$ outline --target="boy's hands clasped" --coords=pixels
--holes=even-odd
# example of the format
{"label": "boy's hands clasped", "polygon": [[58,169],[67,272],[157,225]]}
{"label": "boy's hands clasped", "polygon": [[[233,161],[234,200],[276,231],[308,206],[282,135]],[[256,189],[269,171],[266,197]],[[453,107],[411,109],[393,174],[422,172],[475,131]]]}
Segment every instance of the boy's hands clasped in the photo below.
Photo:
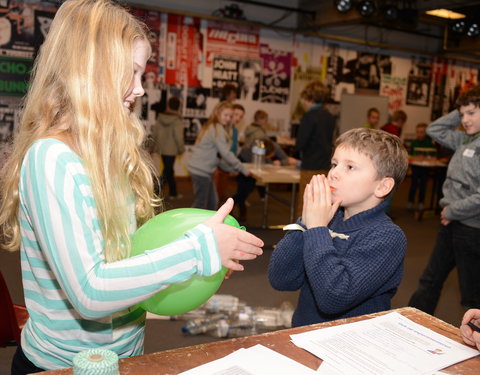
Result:
{"label": "boy's hands clasped", "polygon": [[245,268],[236,261],[243,260],[252,260],[263,253],[262,248],[264,245],[263,241],[257,237],[243,230],[223,223],[224,220],[233,208],[233,199],[229,198],[218,210],[214,215],[203,223],[211,228],[215,235],[219,252],[223,266],[235,271],[241,271]]}
{"label": "boy's hands clasped", "polygon": [[325,175],[315,175],[306,186],[303,199],[302,222],[309,229],[322,226],[327,226],[327,225],[333,217],[341,202],[340,200],[332,202],[332,196],[330,186]]}

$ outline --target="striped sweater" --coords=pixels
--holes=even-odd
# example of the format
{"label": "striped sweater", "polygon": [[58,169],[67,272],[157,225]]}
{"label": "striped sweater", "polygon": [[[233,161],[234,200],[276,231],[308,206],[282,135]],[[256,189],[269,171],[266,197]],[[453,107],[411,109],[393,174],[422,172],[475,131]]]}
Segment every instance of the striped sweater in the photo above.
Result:
{"label": "striped sweater", "polygon": [[[27,357],[37,366],[44,369],[55,369],[72,366],[73,356],[81,350],[98,347],[113,350],[122,358],[143,353],[145,311],[134,306],[172,283],[184,281],[194,274],[209,276],[221,270],[221,263],[213,231],[202,223],[186,233],[178,240],[167,245],[121,261],[106,263],[103,253],[103,240],[90,183],[80,158],[62,142],[52,139],[42,139],[35,142],[27,152],[22,164],[19,186],[20,201],[19,216],[21,235],[21,263],[25,301],[30,317],[22,333],[22,347]],[[136,230],[135,218],[132,203],[131,214],[131,234]]]}

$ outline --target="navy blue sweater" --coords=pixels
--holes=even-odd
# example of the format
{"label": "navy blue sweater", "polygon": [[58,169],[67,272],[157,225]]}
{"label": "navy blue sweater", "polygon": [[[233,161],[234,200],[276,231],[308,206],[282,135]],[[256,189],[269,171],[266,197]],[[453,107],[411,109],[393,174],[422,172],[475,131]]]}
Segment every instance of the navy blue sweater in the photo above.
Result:
{"label": "navy blue sweater", "polygon": [[[300,289],[299,300],[292,319],[292,326],[300,326],[387,310],[391,308],[391,299],[395,294],[403,274],[403,262],[406,249],[406,238],[403,232],[384,212],[386,203],[382,202],[378,206],[353,216],[344,222],[343,208],[339,210],[327,227],[319,227],[304,231],[291,231],[286,234],[273,251],[268,270],[269,281],[274,289],[285,291],[294,291]],[[331,238],[328,228],[337,233],[348,235],[349,239]]]}

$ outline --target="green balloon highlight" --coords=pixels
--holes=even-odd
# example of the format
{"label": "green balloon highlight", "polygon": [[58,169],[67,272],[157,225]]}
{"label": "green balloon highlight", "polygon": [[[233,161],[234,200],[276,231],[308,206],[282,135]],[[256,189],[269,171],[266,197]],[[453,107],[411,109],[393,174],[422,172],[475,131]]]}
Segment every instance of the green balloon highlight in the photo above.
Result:
{"label": "green balloon highlight", "polygon": [[[194,275],[184,282],[173,284],[139,304],[143,309],[149,312],[160,315],[179,315],[195,309],[207,301],[219,288],[227,271],[223,266],[220,272],[208,277]],[[142,254],[146,251],[158,248],[180,238],[184,233],[213,216],[216,211],[192,208],[181,208],[166,211],[149,220],[136,231],[132,238],[132,256]],[[228,215],[223,223],[242,229],[236,219]]]}

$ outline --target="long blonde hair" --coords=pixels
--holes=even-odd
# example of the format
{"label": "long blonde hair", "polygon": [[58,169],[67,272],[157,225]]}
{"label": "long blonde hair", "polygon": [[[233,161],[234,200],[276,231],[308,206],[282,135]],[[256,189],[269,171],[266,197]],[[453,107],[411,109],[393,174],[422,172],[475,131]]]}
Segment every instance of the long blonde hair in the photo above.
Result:
{"label": "long blonde hair", "polygon": [[0,192],[1,196],[0,221],[2,242],[5,249],[16,250],[20,245],[19,212],[19,178],[22,161],[28,149],[36,139],[50,137],[60,137],[71,141],[66,143],[81,157],[90,180],[104,239],[106,261],[114,261],[130,256],[130,223],[129,204],[134,198],[137,226],[154,216],[153,206],[159,202],[154,198],[151,168],[144,152],[140,147],[144,139],[144,128],[134,113],[128,115],[123,106],[123,97],[129,89],[134,75],[133,58],[133,47],[136,40],[148,40],[144,26],[122,7],[109,0],[68,0],[58,10],[46,39],[35,62],[29,89],[25,101],[18,134],[15,138],[11,154],[3,170]]}
{"label": "long blonde hair", "polygon": [[198,144],[211,126],[215,126],[215,136],[216,134],[217,129],[216,127],[219,122],[219,118],[222,111],[226,109],[230,109],[233,110],[233,105],[232,103],[227,101],[223,101],[218,103],[213,110],[212,113],[206,123],[203,125],[201,130],[198,135],[195,143]]}

